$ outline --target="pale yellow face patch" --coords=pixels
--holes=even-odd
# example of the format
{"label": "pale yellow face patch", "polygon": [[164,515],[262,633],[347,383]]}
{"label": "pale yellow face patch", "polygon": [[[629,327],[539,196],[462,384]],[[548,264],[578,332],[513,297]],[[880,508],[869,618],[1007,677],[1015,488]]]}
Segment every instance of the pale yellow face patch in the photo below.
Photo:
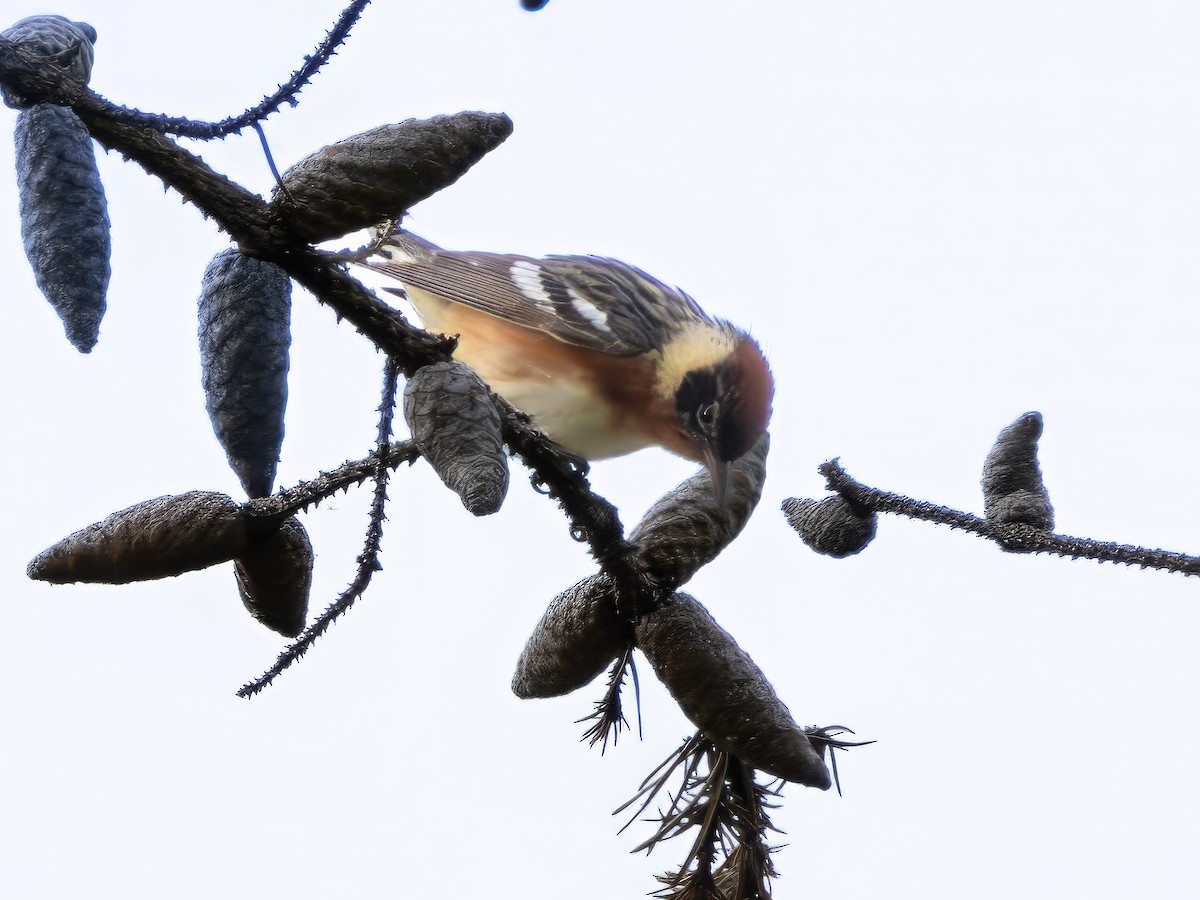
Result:
{"label": "pale yellow face patch", "polygon": [[657,388],[662,398],[672,400],[684,378],[689,372],[711,368],[728,358],[736,347],[737,336],[728,328],[715,328],[709,323],[697,323],[686,327],[663,348],[658,368]]}

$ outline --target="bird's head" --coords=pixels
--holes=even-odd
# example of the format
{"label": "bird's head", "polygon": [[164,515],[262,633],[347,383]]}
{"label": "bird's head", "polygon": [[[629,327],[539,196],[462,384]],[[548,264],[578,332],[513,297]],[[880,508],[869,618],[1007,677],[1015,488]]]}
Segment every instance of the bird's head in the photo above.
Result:
{"label": "bird's head", "polygon": [[692,329],[684,332],[664,349],[661,382],[672,393],[679,435],[687,450],[683,455],[703,462],[709,471],[718,500],[723,502],[728,488],[730,467],[756,444],[769,424],[774,384],[768,364],[758,344],[748,335],[726,323],[717,323],[716,328]]}

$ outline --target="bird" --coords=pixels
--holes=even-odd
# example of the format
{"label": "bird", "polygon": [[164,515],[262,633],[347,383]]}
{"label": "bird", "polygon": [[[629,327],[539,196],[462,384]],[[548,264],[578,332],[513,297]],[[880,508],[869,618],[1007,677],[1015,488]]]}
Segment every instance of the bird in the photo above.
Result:
{"label": "bird", "polygon": [[774,388],[770,367],[758,343],[746,332],[723,320],[709,316],[689,295],[628,264],[596,255],[554,255],[538,258],[504,253],[448,251],[406,230],[396,227],[355,263],[400,283],[383,289],[408,300],[428,331],[458,336],[454,357],[470,366],[495,392],[530,417],[535,425],[567,452],[591,463],[656,445],[708,468],[718,503],[725,500],[731,465],[754,446],[769,425]]}

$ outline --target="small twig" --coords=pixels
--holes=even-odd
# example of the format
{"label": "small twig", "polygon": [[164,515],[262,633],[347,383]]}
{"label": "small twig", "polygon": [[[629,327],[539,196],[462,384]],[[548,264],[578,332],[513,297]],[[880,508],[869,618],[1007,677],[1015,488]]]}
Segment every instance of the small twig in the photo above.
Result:
{"label": "small twig", "polygon": [[830,766],[833,778],[839,797],[842,796],[836,753],[837,750],[847,750],[853,747],[863,746],[875,743],[875,740],[863,741],[848,741],[840,739],[838,735],[855,733],[851,728],[839,725],[809,726],[802,729],[812,743],[818,745],[818,749],[825,747],[830,749]]}
{"label": "small twig", "polygon": [[[667,782],[677,769],[686,764],[685,779],[693,774],[701,759],[700,751],[709,743],[702,733],[698,732],[689,738],[646,777],[640,785],[638,793],[615,810],[612,815],[620,814],[640,800],[642,801],[634,813],[618,832],[622,832],[641,816],[665,786]],[[632,852],[647,848],[641,845]]]}
{"label": "small twig", "polygon": [[389,445],[385,453],[381,454],[378,450],[359,460],[349,461],[329,472],[323,473],[316,478],[282,490],[269,497],[248,501],[245,505],[246,513],[256,519],[282,519],[315,505],[339,492],[361,483],[375,476],[380,466],[393,469],[404,463],[411,463],[420,457],[420,452],[412,440]]}
{"label": "small twig", "polygon": [[864,485],[851,477],[835,458],[823,464],[817,469],[826,479],[828,488],[852,502],[877,513],[887,513],[948,526],[991,540],[1008,552],[1025,553],[1047,553],[1070,558],[1083,558],[1164,570],[1190,576],[1200,575],[1200,557],[1174,552],[1058,534],[1020,523],[991,523],[979,516]]}
{"label": "small twig", "polygon": [[[759,783],[754,769],[718,746],[699,731],[680,746],[643,781],[636,795],[613,812],[615,816],[635,806],[634,812],[620,831],[642,816],[674,776],[681,785],[675,794],[666,793],[670,803],[656,815],[658,829],[631,852],[651,851],[660,843],[697,828],[697,835],[683,863],[674,872],[657,877],[665,886],[658,895],[676,900],[719,898],[726,900],[768,900],[771,880],[777,877],[766,840],[768,832],[775,831],[767,811],[776,806],[783,782]],[[823,727],[811,726],[803,729],[809,739],[833,751],[871,743],[842,740],[838,735],[854,733],[844,726],[832,725]]]}
{"label": "small twig", "polygon": [[767,813],[779,791],[757,781],[753,770],[726,751],[720,750],[700,732],[686,741],[644,781],[637,795],[615,812],[619,813],[633,805],[639,805],[630,822],[639,817],[675,774],[680,776],[680,787],[665,811],[659,810],[657,831],[632,852],[650,851],[660,843],[695,829],[697,834],[684,861],[674,872],[658,877],[665,886],[658,895],[683,900],[706,898],[745,900],[770,897],[769,881],[776,876],[765,835],[774,829]]}
{"label": "small twig", "polygon": [[622,708],[621,693],[627,670],[631,672],[635,690],[635,702],[638,721],[638,737],[642,737],[642,724],[640,702],[640,688],[631,644],[616,660],[611,669],[604,695],[596,704],[593,713],[577,721],[577,723],[591,721],[591,725],[580,739],[589,741],[589,747],[602,740],[602,756],[606,750],[610,735],[615,748],[621,731],[629,727]]}
{"label": "small twig", "polygon": [[779,790],[759,783],[754,770],[733,757],[727,771],[727,789],[739,809],[740,839],[733,849],[726,848],[727,856],[725,864],[714,874],[718,888],[724,897],[770,900],[770,881],[779,876],[770,856],[772,848],[767,844],[767,832],[776,830],[766,811],[778,805],[771,801],[779,796]]}
{"label": "small twig", "polygon": [[330,59],[346,38],[371,0],[352,0],[312,55],[305,57],[304,63],[285,83],[255,106],[237,115],[215,122],[196,121],[186,117],[147,113],[124,107],[113,107],[112,115],[115,120],[127,125],[185,137],[205,140],[224,137],[251,126],[279,110],[284,104],[296,106],[298,94]]}
{"label": "small twig", "polygon": [[243,698],[252,697],[268,686],[284,671],[303,657],[315,642],[365,592],[375,572],[381,569],[378,556],[383,533],[389,467],[388,462],[392,424],[399,371],[396,362],[390,358],[385,365],[383,395],[379,409],[378,446],[374,473],[375,486],[364,548],[358,558],[355,578],[347,588],[304,632],[300,637],[279,654],[276,661],[262,676],[240,688],[236,695]]}

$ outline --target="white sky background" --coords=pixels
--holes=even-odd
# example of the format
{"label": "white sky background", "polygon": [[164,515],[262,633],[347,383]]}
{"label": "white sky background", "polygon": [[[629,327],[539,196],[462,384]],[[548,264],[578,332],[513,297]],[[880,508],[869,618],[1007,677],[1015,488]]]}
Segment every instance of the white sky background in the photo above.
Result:
{"label": "white sky background", "polygon": [[[809,553],[777,512],[782,499],[821,492],[816,466],[833,455],[868,483],[977,511],[980,465],[998,430],[1029,408],[1046,415],[1041,457],[1062,532],[1185,550],[1200,549],[1196,359],[1200,177],[1198,9],[1186,3],[660,3],[559,0],[533,15],[511,0],[396,1],[371,7],[338,58],[267,131],[281,167],[326,143],[384,122],[468,108],[508,112],[516,133],[453,188],[415,208],[412,229],[449,248],[609,254],[645,267],[761,337],[778,378],[769,484],[747,533],[688,586],[754,657],[802,723],[844,723],[880,743],[840,757],[845,798],[789,785],[775,821],[786,833],[776,897],[1185,897],[1195,895],[1200,584],[1181,577],[1057,559],[1016,557],[948,530],[887,518],[865,554],[840,562]],[[618,835],[611,813],[692,729],[642,663],[645,742],[624,739],[603,758],[577,741],[602,684],[555,701],[517,701],[508,683],[523,641],[550,599],[595,567],[518,467],[503,511],[476,521],[422,464],[395,477],[381,573],[364,600],[278,685],[248,703],[232,695],[284,646],[242,610],[230,567],[126,587],[48,586],[24,578],[27,560],[66,533],[141,499],[198,488],[239,492],[202,410],[194,304],[204,265],[226,240],[141,170],[112,156],[100,159],[114,227],[113,283],[98,349],[79,356],[35,287],[20,248],[13,178],[0,178],[4,455],[0,648],[0,895],[17,898],[638,897],[687,852],[685,843],[632,857],[649,825]],[[53,10],[0,0],[3,23],[50,10],[91,22],[100,32],[92,87],[115,101],[149,110],[219,119],[256,102],[310,53],[342,3],[88,3]],[[370,450],[381,360],[350,328],[297,292],[288,426],[278,483],[287,485]],[[351,578],[365,523],[365,489],[306,517],[318,554],[312,607],[320,610]],[[655,451],[596,466],[593,484],[620,506],[627,525],[693,467]],[[264,194],[271,179],[253,134],[198,148],[219,169]],[[0,168],[11,171],[11,141],[2,140]]]}

